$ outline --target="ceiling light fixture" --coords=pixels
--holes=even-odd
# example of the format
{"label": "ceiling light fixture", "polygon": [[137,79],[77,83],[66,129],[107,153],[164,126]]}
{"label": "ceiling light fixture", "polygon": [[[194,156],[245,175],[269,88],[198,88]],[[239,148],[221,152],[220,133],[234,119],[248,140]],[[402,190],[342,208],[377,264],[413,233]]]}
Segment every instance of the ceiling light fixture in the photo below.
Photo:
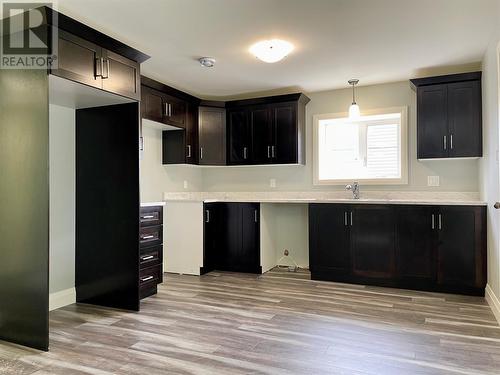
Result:
{"label": "ceiling light fixture", "polygon": [[356,119],[360,117],[360,109],[355,99],[355,85],[359,84],[359,79],[352,79],[348,81],[349,85],[352,85],[352,103],[349,108],[349,118],[352,119]]}
{"label": "ceiling light fixture", "polygon": [[205,67],[211,68],[214,67],[216,60],[215,58],[209,57],[203,57],[199,59],[200,64]]}
{"label": "ceiling light fixture", "polygon": [[256,43],[250,47],[250,52],[263,62],[270,63],[274,63],[279,61],[286,57],[294,48],[293,44],[284,40],[276,39],[268,40],[261,41]]}

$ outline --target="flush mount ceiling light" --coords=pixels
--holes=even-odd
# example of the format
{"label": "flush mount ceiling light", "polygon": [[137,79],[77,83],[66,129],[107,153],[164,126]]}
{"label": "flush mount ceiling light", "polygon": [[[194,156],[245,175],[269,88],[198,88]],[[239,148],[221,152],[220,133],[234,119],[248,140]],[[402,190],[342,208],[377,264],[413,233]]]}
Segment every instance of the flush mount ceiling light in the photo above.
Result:
{"label": "flush mount ceiling light", "polygon": [[294,48],[292,44],[286,41],[278,39],[273,39],[271,40],[267,40],[261,41],[256,43],[250,47],[250,52],[263,62],[270,63],[274,63],[279,61],[286,57]]}
{"label": "flush mount ceiling light", "polygon": [[205,67],[211,68],[214,67],[216,60],[215,58],[209,57],[203,57],[199,59],[200,64]]}
{"label": "flush mount ceiling light", "polygon": [[348,81],[349,85],[352,85],[352,94],[353,98],[352,99],[352,103],[349,108],[349,118],[352,119],[356,119],[360,117],[360,109],[355,99],[355,85],[359,84],[359,79],[352,79]]}

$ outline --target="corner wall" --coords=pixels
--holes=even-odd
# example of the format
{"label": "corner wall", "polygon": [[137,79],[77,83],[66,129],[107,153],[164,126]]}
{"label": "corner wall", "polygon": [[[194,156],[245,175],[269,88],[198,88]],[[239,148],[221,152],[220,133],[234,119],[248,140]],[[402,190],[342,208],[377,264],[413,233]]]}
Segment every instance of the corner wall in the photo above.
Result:
{"label": "corner wall", "polygon": [[[155,202],[163,200],[163,193],[166,191],[198,191],[202,190],[202,173],[200,167],[188,166],[180,166],[172,165],[166,166],[162,165],[162,131],[143,124],[143,128],[142,132],[144,144],[144,150],[140,164],[140,188],[141,202]],[[184,190],[184,181],[187,181],[188,188]]]}
{"label": "corner wall", "polygon": [[500,322],[500,264],[499,211],[492,208],[496,201],[500,201],[499,168],[498,154],[499,150],[499,87],[500,83],[499,79],[500,33],[491,41],[483,60],[483,74],[482,78],[483,102],[483,138],[484,156],[481,160],[479,174],[481,198],[488,202],[487,214],[488,270],[488,285],[486,289],[486,297],[497,317]]}
{"label": "corner wall", "polygon": [[75,283],[75,199],[76,189],[75,142],[75,109],[63,107],[50,104],[49,109],[49,165],[50,187],[49,242],[49,276],[50,310],[76,302]]}

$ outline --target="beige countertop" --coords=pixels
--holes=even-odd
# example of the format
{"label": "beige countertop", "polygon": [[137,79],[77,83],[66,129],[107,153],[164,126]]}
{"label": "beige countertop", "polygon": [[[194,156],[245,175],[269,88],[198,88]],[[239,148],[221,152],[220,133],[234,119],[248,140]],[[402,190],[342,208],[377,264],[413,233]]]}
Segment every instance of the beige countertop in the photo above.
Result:
{"label": "beige countertop", "polygon": [[164,202],[176,201],[221,202],[249,202],[272,203],[341,203],[350,204],[354,203],[359,204],[405,204],[428,205],[462,205],[485,206],[488,202],[481,201],[477,192],[438,192],[422,191],[418,192],[394,191],[365,191],[361,190],[360,199],[353,199],[351,192],[338,191],[326,192],[322,191],[294,192],[275,191],[271,192],[164,192]]}

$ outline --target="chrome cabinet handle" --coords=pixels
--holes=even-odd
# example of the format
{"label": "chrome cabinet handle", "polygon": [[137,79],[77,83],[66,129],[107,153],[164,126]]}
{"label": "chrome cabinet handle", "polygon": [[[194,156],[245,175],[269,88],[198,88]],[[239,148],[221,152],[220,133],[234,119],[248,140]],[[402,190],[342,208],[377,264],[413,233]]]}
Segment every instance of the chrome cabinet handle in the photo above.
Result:
{"label": "chrome cabinet handle", "polygon": [[143,261],[152,259],[155,257],[152,255],[148,255],[150,256],[145,256],[140,259]]}
{"label": "chrome cabinet handle", "polygon": [[344,225],[347,226],[348,224],[348,223],[347,220],[348,222],[347,215],[348,215],[346,210],[344,213]]}
{"label": "chrome cabinet handle", "polygon": [[190,158],[192,156],[191,151],[191,145],[187,145],[187,151],[188,149],[187,157]]}
{"label": "chrome cabinet handle", "polygon": [[441,230],[442,228],[442,216],[440,213],[438,216],[438,229]]}
{"label": "chrome cabinet handle", "polygon": [[108,59],[106,59],[107,70],[107,74],[106,78],[110,78],[110,60]]}
{"label": "chrome cabinet handle", "polygon": [[353,213],[351,210],[350,215],[350,224],[352,227],[353,223]]}
{"label": "chrome cabinet handle", "polygon": [[168,116],[171,117],[172,115],[172,106],[169,102],[168,107]]}
{"label": "chrome cabinet handle", "polygon": [[450,134],[450,149],[453,150],[453,134]]}
{"label": "chrome cabinet handle", "polygon": [[156,236],[152,235],[147,235],[142,237],[143,240],[150,239],[154,238]]}
{"label": "chrome cabinet handle", "polygon": [[95,60],[95,72],[94,74],[95,78],[100,77],[102,77],[102,70],[103,66],[102,62],[102,58],[96,57]]}
{"label": "chrome cabinet handle", "polygon": [[206,221],[204,222],[209,223],[210,221],[210,211],[208,210],[206,210]]}
{"label": "chrome cabinet handle", "polygon": [[203,159],[203,147],[200,147],[200,159]]}
{"label": "chrome cabinet handle", "polygon": [[270,158],[271,158],[271,146],[267,146],[267,157]]}
{"label": "chrome cabinet handle", "polygon": [[447,150],[447,136],[445,136],[447,135],[443,136],[443,144],[444,150]]}
{"label": "chrome cabinet handle", "polygon": [[151,280],[155,277],[152,276],[149,276],[141,278],[141,281],[144,282]]}
{"label": "chrome cabinet handle", "polygon": [[165,101],[164,108],[164,116],[168,117],[169,116],[168,109],[169,104],[166,102]]}
{"label": "chrome cabinet handle", "polygon": [[434,230],[435,228],[435,216],[433,213],[431,216],[432,219],[431,228],[432,229]]}
{"label": "chrome cabinet handle", "polygon": [[257,223],[258,222],[257,211],[255,208],[254,213],[254,222]]}
{"label": "chrome cabinet handle", "polygon": [[243,157],[246,161],[248,155],[247,154],[247,147],[244,147],[243,150]]}
{"label": "chrome cabinet handle", "polygon": [[275,150],[275,146],[273,146],[275,145],[271,146],[271,157],[274,158],[276,157]]}
{"label": "chrome cabinet handle", "polygon": [[[102,79],[108,79],[110,75],[110,66],[109,59],[107,59],[101,58],[101,75]],[[106,75],[104,75],[104,62],[106,62]]]}
{"label": "chrome cabinet handle", "polygon": [[150,219],[154,218],[154,215],[146,215],[141,217],[144,219]]}

